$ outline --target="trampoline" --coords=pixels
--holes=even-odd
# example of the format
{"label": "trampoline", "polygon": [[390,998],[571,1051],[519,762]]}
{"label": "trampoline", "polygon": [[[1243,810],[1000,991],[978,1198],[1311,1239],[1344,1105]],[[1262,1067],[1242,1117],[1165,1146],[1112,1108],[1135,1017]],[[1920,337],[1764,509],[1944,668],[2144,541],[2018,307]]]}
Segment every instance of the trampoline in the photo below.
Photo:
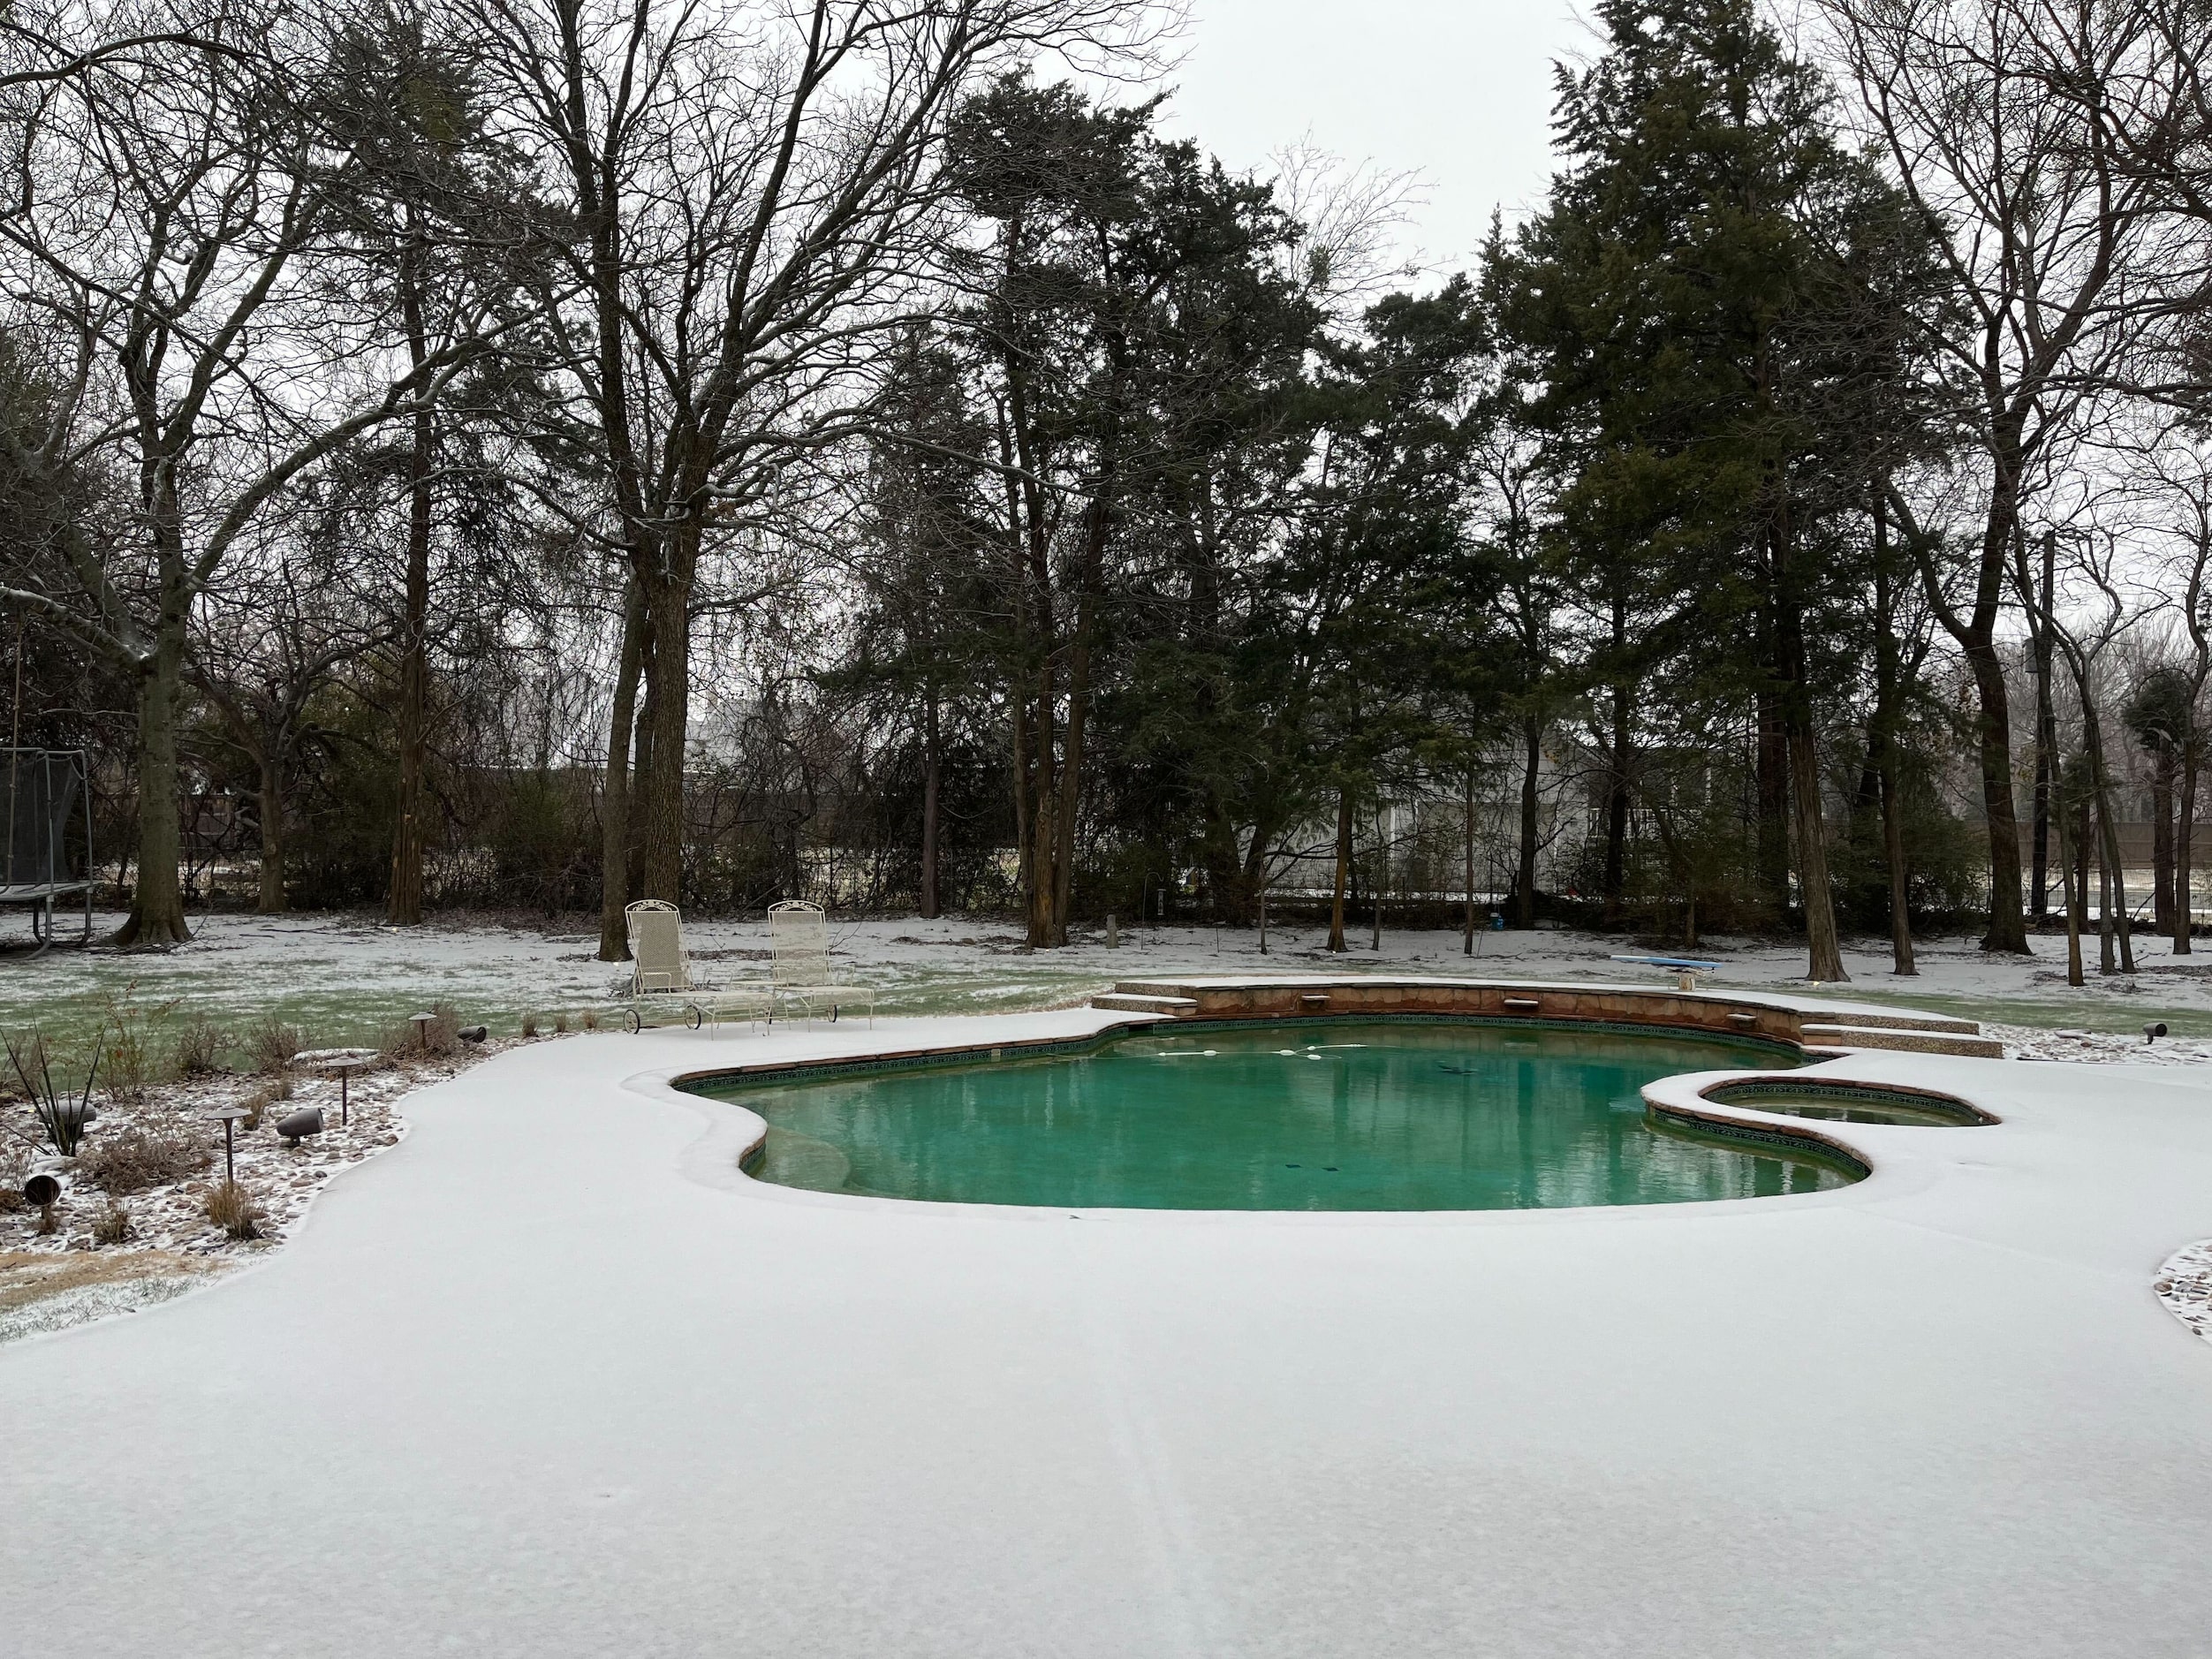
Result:
{"label": "trampoline", "polygon": [[[0,904],[30,908],[35,956],[56,943],[57,899],[82,898],[84,943],[89,943],[93,927],[91,865],[92,826],[87,750],[14,748],[0,751],[0,799],[4,801],[4,845],[0,847]],[[72,875],[67,844],[72,819],[82,805],[85,875]]]}

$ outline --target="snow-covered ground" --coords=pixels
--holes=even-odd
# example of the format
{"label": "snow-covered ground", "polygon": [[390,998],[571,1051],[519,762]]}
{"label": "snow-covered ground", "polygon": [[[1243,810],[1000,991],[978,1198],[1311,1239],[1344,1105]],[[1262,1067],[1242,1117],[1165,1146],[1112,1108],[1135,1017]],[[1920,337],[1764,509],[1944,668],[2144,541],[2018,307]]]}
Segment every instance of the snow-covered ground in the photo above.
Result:
{"label": "snow-covered ground", "polygon": [[905,1204],[772,1189],[735,1170],[750,1114],[667,1089],[669,1075],[712,1064],[1094,1030],[1109,1015],[1068,1012],[710,1034],[669,1031],[526,1043],[406,1100],[407,1138],[330,1186],[287,1248],[206,1289],[86,1329],[0,1346],[0,1606],[51,1655],[163,1653],[882,1655],[1831,1655],[2004,1659],[2203,1654],[2202,1566],[2212,1541],[2212,1355],[2152,1293],[2157,1268],[2212,1220],[2212,1085],[2190,1069],[1857,1053],[1829,1072],[1960,1092],[2004,1120],[1979,1129],[1837,1126],[1875,1166],[1869,1180],[1818,1195],[1635,1208],[1392,1216],[1066,1212]]}
{"label": "snow-covered ground", "polygon": [[[34,960],[0,958],[0,1028],[87,1030],[102,1018],[110,996],[243,1026],[274,1011],[321,1045],[373,1041],[412,1011],[438,1002],[511,1036],[524,1017],[609,1008],[620,970],[595,959],[596,934],[444,922],[402,931],[361,917],[216,915],[191,944],[163,952],[54,951]],[[1112,950],[1098,930],[1085,930],[1067,950],[1026,951],[1017,930],[1001,920],[875,919],[833,925],[839,971],[878,989],[884,1011],[912,1014],[1009,1011],[1076,1004],[1118,979],[1191,973],[1409,971],[1613,981],[1638,973],[1610,958],[1640,946],[1621,937],[1556,930],[1481,933],[1471,963],[1456,932],[1385,932],[1380,953],[1355,929],[1350,953],[1330,957],[1313,927],[1273,930],[1264,957],[1251,929],[1125,928]],[[1846,952],[1850,999],[1886,1001],[2020,1026],[2077,1027],[2138,1040],[2146,1019],[2165,1019],[2177,1034],[2212,1038],[2212,953],[2177,959],[2165,942],[2139,939],[2139,973],[2065,987],[2063,939],[2040,937],[2034,960],[1987,957],[1965,938],[1922,942],[1918,978],[1893,978],[1885,948],[1872,943]],[[1708,940],[1699,953],[1722,961],[1721,988],[1806,990],[1803,949],[1785,943]],[[688,922],[687,940],[704,971],[728,981],[765,975],[769,954],[765,920]]]}
{"label": "snow-covered ground", "polygon": [[[105,1094],[80,1157],[58,1165],[65,1192],[49,1219],[20,1201],[20,1183],[39,1158],[39,1132],[27,1103],[0,1101],[0,1344],[152,1305],[283,1246],[328,1182],[343,1170],[398,1143],[408,1127],[397,1108],[404,1095],[481,1060],[496,1044],[445,1057],[372,1061],[345,1080],[305,1064],[276,1076],[225,1073],[151,1085],[122,1099]],[[120,1181],[98,1170],[100,1152],[135,1133],[171,1148],[175,1167]],[[228,1178],[251,1197],[253,1226],[234,1237],[209,1217],[207,1195]],[[287,1113],[313,1107],[323,1112],[324,1128],[293,1143],[279,1133],[277,1124]],[[233,1122],[227,1163],[223,1130],[212,1112],[263,1102],[254,1117]]]}

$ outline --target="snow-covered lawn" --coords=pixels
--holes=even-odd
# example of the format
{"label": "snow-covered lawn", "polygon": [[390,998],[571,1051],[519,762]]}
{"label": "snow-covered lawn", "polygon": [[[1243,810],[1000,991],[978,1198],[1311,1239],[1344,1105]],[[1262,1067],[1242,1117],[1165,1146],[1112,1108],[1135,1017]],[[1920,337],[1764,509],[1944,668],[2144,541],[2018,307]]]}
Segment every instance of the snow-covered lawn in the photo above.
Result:
{"label": "snow-covered lawn", "polygon": [[[240,1031],[271,1012],[299,1026],[314,1045],[373,1042],[413,1011],[439,1002],[511,1036],[526,1015],[610,1008],[620,969],[595,959],[596,934],[449,922],[401,931],[362,917],[217,915],[208,918],[193,943],[166,952],[54,951],[32,962],[0,957],[0,1029],[87,1032],[104,1016],[110,998],[213,1019]],[[1562,931],[1481,933],[1471,964],[1457,932],[1387,932],[1378,954],[1355,929],[1352,952],[1333,958],[1313,927],[1274,930],[1264,957],[1251,929],[1125,928],[1114,950],[1093,929],[1064,951],[1030,952],[1004,920],[876,919],[834,925],[839,969],[879,989],[884,1011],[909,1014],[1010,1011],[1075,1004],[1120,979],[1195,972],[1406,971],[1615,981],[1638,973],[1609,958],[1638,945],[1616,936]],[[2176,959],[2162,941],[2138,939],[2139,974],[2065,987],[2063,939],[2039,937],[2034,961],[1986,957],[1964,938],[1923,942],[1918,978],[1896,980],[1878,943],[1846,952],[1850,999],[1890,1002],[2022,1026],[2079,1027],[2139,1039],[2144,1020],[2164,1018],[2177,1034],[2212,1037],[2212,954]],[[1803,989],[1804,951],[1786,943],[1708,940],[1700,951],[1724,963],[1722,988]],[[706,971],[728,980],[765,975],[769,957],[764,920],[688,922],[687,939]]]}
{"label": "snow-covered lawn", "polygon": [[2011,1659],[2204,1653],[2201,1575],[2212,1538],[2212,1355],[2153,1293],[2158,1264],[2212,1230],[2212,1084],[2185,1066],[2001,1062],[1860,1052],[1830,1072],[1960,1092],[2004,1120],[1974,1129],[1847,1127],[1875,1175],[1823,1194],[1640,1208],[1387,1216],[1066,1212],[905,1204],[772,1189],[735,1170],[750,1115],[668,1089],[667,1077],[712,1064],[1087,1031],[1112,1017],[1071,1011],[737,1034],[603,1034],[523,1044],[406,1099],[407,1137],[330,1186],[287,1246],[210,1287],[88,1329],[0,1345],[0,1610],[40,1654],[945,1655],[1852,1655]]}

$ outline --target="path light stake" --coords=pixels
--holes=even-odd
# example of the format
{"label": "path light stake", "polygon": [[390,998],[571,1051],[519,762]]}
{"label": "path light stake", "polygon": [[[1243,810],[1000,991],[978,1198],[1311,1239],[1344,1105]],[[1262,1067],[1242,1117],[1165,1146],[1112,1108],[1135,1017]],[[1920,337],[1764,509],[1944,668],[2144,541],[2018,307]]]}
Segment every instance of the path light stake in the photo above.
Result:
{"label": "path light stake", "polygon": [[373,1050],[355,1048],[306,1051],[295,1058],[323,1072],[337,1072],[341,1085],[341,1127],[350,1126],[350,1076],[353,1071],[363,1069],[375,1057]]}
{"label": "path light stake", "polygon": [[419,1046],[426,1057],[429,1050],[428,1034],[430,1025],[436,1019],[435,1012],[420,1012],[410,1017],[417,1031]]}
{"label": "path light stake", "polygon": [[247,1109],[241,1105],[232,1105],[216,1109],[210,1113],[210,1117],[223,1123],[225,1134],[225,1153],[226,1181],[234,1182],[234,1124],[249,1115]]}

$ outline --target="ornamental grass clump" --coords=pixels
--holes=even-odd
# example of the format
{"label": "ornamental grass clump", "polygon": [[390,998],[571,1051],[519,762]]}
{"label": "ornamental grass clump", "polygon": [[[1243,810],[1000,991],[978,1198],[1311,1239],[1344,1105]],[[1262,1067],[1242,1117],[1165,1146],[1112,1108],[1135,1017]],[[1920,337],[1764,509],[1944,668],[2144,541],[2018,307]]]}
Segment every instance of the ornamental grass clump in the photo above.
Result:
{"label": "ornamental grass clump", "polygon": [[255,1070],[269,1074],[287,1070],[306,1044],[300,1028],[284,1022],[273,1013],[265,1015],[247,1032],[246,1048]]}
{"label": "ornamental grass clump", "polygon": [[249,1093],[243,1103],[248,1113],[242,1125],[248,1131],[258,1130],[268,1111],[278,1103],[290,1101],[294,1095],[294,1082],[289,1076],[277,1076]]}
{"label": "ornamental grass clump", "polygon": [[111,1198],[105,1207],[94,1216],[92,1233],[96,1246],[114,1246],[126,1242],[133,1237],[133,1230],[132,1216],[128,1207]]}
{"label": "ornamental grass clump", "polygon": [[101,1041],[103,1076],[110,1098],[118,1102],[140,1102],[145,1101],[149,1085],[159,1080],[162,1068],[155,1032],[174,1004],[148,1010],[135,1002],[133,985],[119,993],[110,993],[105,997],[106,1020]]}
{"label": "ornamental grass clump", "polygon": [[227,1178],[209,1190],[202,1202],[205,1216],[230,1239],[239,1242],[260,1238],[260,1224],[264,1217],[257,1201],[243,1185]]}
{"label": "ornamental grass clump", "polygon": [[102,1129],[79,1159],[78,1174],[110,1195],[130,1193],[185,1179],[208,1168],[214,1152],[205,1126],[180,1114],[164,1114],[109,1130]]}
{"label": "ornamental grass clump", "polygon": [[56,1085],[43,1034],[35,1032],[21,1045],[11,1036],[4,1041],[9,1062],[30,1104],[36,1125],[54,1153],[65,1157],[74,1155],[96,1114],[90,1101],[100,1066],[100,1051],[95,1048],[81,1090],[64,1090]]}
{"label": "ornamental grass clump", "polygon": [[190,1079],[213,1075],[223,1071],[223,1057],[233,1042],[231,1034],[208,1019],[199,1018],[188,1021],[177,1034],[171,1054],[171,1070],[178,1078]]}

